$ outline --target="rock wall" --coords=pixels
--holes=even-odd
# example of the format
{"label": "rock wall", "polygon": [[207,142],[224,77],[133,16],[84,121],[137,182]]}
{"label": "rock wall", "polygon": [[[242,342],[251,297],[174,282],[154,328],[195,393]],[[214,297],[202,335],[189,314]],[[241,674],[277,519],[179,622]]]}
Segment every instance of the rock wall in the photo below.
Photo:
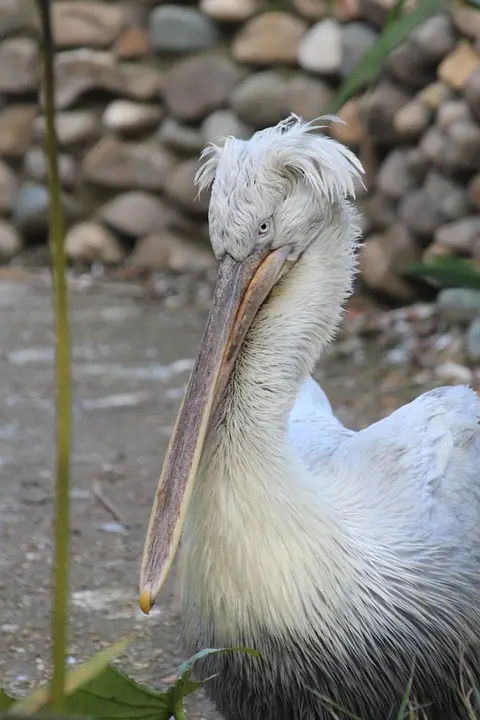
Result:
{"label": "rock wall", "polygon": [[[324,112],[338,87],[377,38],[393,0],[296,0],[211,0],[174,4],[152,0],[97,1],[57,0],[53,5],[57,86],[56,102],[63,201],[68,222],[67,253],[72,261],[126,263],[142,268],[208,266],[212,262],[205,241],[208,196],[196,200],[192,181],[200,149],[228,133],[247,138],[253,131],[279,121],[292,111],[310,120]],[[396,273],[404,262],[424,256],[455,253],[480,259],[480,13],[457,5],[450,13],[431,18],[391,55],[375,88],[348,102],[339,113],[349,124],[332,126],[332,134],[358,152],[367,169],[368,193],[360,193],[367,242],[362,257],[363,280],[372,288],[408,302],[416,291]],[[7,262],[23,248],[47,241],[47,195],[44,143],[45,127],[39,88],[38,20],[33,0],[3,0],[0,4],[0,261]]]}

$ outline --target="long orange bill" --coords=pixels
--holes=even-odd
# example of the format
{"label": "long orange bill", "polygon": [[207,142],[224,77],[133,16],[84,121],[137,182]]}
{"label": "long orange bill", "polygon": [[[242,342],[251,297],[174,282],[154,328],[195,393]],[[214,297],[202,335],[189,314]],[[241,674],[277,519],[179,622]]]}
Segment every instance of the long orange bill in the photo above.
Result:
{"label": "long orange bill", "polygon": [[213,414],[222,398],[243,340],[259,308],[279,278],[290,248],[286,247],[271,251],[258,251],[240,263],[227,256],[221,261],[212,306],[201,345],[182,403],[166,455],[151,514],[143,553],[140,584],[140,606],[143,612],[148,614],[168,574],[178,546],[195,479]]}

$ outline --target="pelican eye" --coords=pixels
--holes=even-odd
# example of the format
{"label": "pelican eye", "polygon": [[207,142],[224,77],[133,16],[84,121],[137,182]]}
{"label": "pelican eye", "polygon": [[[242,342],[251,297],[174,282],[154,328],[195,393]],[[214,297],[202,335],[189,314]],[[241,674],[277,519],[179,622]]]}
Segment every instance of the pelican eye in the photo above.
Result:
{"label": "pelican eye", "polygon": [[258,227],[257,233],[259,237],[262,237],[268,234],[270,230],[271,226],[271,221],[269,220],[264,220]]}

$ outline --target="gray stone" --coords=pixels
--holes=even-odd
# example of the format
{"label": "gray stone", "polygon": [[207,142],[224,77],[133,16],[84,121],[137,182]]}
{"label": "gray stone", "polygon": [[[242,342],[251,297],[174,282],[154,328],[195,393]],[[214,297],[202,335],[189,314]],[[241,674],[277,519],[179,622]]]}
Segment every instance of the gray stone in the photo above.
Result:
{"label": "gray stone", "polygon": [[472,215],[455,221],[444,224],[436,231],[434,239],[435,244],[451,251],[464,254],[468,254],[472,252],[474,247],[480,241],[480,215]]}
{"label": "gray stone", "polygon": [[459,120],[448,127],[446,134],[448,140],[446,150],[446,161],[449,167],[456,169],[480,169],[480,127],[472,121],[468,120]]}
{"label": "gray stone", "polygon": [[0,92],[3,92],[12,94],[30,92],[37,90],[39,82],[39,64],[40,62],[38,44],[33,40],[29,38],[12,38],[2,42],[0,46]]}
{"label": "gray stone", "polygon": [[470,207],[467,192],[464,187],[434,170],[430,170],[427,174],[423,188],[428,196],[445,219],[454,220],[461,218],[468,214]]}
{"label": "gray stone", "polygon": [[259,0],[201,0],[200,5],[200,10],[216,20],[222,22],[243,22],[252,16],[259,8]]}
{"label": "gray stone", "polygon": [[423,237],[430,237],[443,221],[443,217],[427,194],[424,189],[417,189],[409,192],[402,200],[399,207],[399,217],[411,231]]}
{"label": "gray stone", "polygon": [[221,139],[230,136],[236,137],[242,139],[248,139],[251,134],[251,130],[239,120],[231,110],[218,110],[207,117],[202,124],[201,131],[202,144],[205,145],[212,143],[218,144]]}
{"label": "gray stone", "polygon": [[168,230],[164,230],[159,232],[155,232],[139,240],[132,255],[129,259],[128,264],[139,269],[149,270],[168,269],[178,272],[193,271],[197,272],[207,270],[215,266],[215,260],[211,251],[188,242],[181,236]]}
{"label": "gray stone", "polygon": [[340,73],[343,78],[347,78],[354,70],[364,55],[375,43],[378,38],[378,32],[369,25],[361,22],[353,22],[346,25],[342,36],[343,42],[343,55],[341,64]]}
{"label": "gray stone", "polygon": [[40,30],[40,21],[37,6],[34,0],[2,0],[0,3],[0,39],[24,31]]}
{"label": "gray stone", "polygon": [[168,226],[171,212],[160,199],[148,193],[140,191],[130,191],[114,197],[100,208],[98,214],[103,222],[119,233],[133,237],[139,237]]}
{"label": "gray stone", "polygon": [[178,53],[202,50],[214,45],[218,38],[218,34],[215,25],[208,16],[194,8],[166,4],[156,8],[150,13],[149,24],[149,42],[151,49],[157,52],[174,52]]}
{"label": "gray stone", "polygon": [[202,192],[198,197],[198,189],[194,184],[194,177],[199,165],[198,160],[192,159],[180,163],[175,170],[169,177],[169,181],[165,189],[166,194],[173,200],[183,209],[191,214],[203,216],[207,215],[210,193],[208,192]]}
{"label": "gray stone", "polygon": [[178,122],[175,118],[167,117],[161,125],[158,131],[157,136],[160,143],[175,150],[180,153],[187,155],[197,155],[202,149],[204,145],[201,132],[196,128]]}
{"label": "gray stone", "polygon": [[227,105],[230,96],[235,87],[245,74],[226,57],[216,53],[181,60],[175,64],[169,72],[166,78],[164,96],[166,104],[171,113],[180,119],[189,122],[201,120],[214,110]]}
{"label": "gray stone", "polygon": [[438,314],[446,320],[450,322],[469,323],[480,316],[480,291],[471,289],[453,288],[449,288],[441,290],[437,297],[436,304]]}
{"label": "gray stone", "polygon": [[85,46],[104,48],[109,47],[118,37],[125,26],[127,21],[124,9],[116,3],[85,0],[56,0],[52,5],[52,20],[55,44],[59,48],[67,48]]}
{"label": "gray stone", "polygon": [[470,74],[464,86],[463,91],[464,96],[467,101],[472,112],[476,119],[480,121],[480,67],[478,67]]}
{"label": "gray stone", "polygon": [[394,120],[399,111],[410,99],[409,95],[402,89],[386,80],[381,80],[371,91],[366,93],[361,97],[359,107],[360,116],[369,134],[380,144],[389,144],[394,142],[399,138],[394,126]]}
{"label": "gray stone", "polygon": [[419,90],[435,80],[436,76],[436,70],[435,66],[426,64],[421,50],[409,39],[404,43],[396,47],[391,53],[386,62],[386,66],[389,72],[405,87],[414,90]]}
{"label": "gray stone", "polygon": [[408,149],[406,152],[406,162],[409,173],[415,178],[417,185],[421,184],[425,178],[430,166],[428,159],[422,150],[418,146]]}
{"label": "gray stone", "polygon": [[[40,182],[44,182],[47,178],[47,161],[44,149],[36,146],[29,149],[24,158],[24,169],[27,175],[33,180]],[[78,170],[74,158],[70,155],[60,153],[58,157],[58,166],[61,183],[66,187],[70,187],[76,184],[78,177]]]}
{"label": "gray stone", "polygon": [[399,149],[389,153],[380,168],[376,180],[376,184],[380,191],[388,197],[397,200],[401,198],[411,189],[416,186],[415,179],[409,171],[407,161],[406,151]]}
{"label": "gray stone", "polygon": [[342,61],[342,27],[338,21],[332,18],[328,18],[317,23],[306,33],[300,42],[297,59],[300,66],[305,70],[322,75],[335,75],[340,72]]}
{"label": "gray stone", "polygon": [[21,186],[17,196],[13,212],[13,216],[16,224],[19,228],[25,228],[38,225],[45,225],[49,203],[49,197],[47,188],[43,185],[32,183],[26,183]]}
{"label": "gray stone", "polygon": [[242,121],[256,129],[264,128],[277,123],[288,115],[290,111],[288,104],[288,82],[281,74],[275,71],[261,71],[253,74],[236,87],[231,96],[231,107]]}
{"label": "gray stone", "polygon": [[361,198],[358,202],[361,211],[366,218],[370,229],[376,231],[382,231],[386,229],[395,222],[396,218],[395,207],[394,202],[379,192],[369,193],[365,198]]}
{"label": "gray stone", "polygon": [[419,144],[419,149],[429,162],[437,166],[441,166],[446,155],[448,143],[444,134],[437,128],[433,126],[426,131]]}
{"label": "gray stone", "polygon": [[449,16],[445,14],[441,14],[431,17],[414,30],[411,35],[411,39],[420,51],[425,63],[435,66],[449,53],[454,49],[457,38]]}
{"label": "gray stone", "polygon": [[383,27],[387,19],[388,14],[395,4],[395,0],[360,0],[359,4],[360,6],[360,16],[377,27]]}
{"label": "gray stone", "polygon": [[[101,133],[101,123],[99,118],[95,111],[89,110],[71,110],[56,113],[56,122],[57,138],[61,147],[68,147],[79,144],[84,144],[98,139]],[[39,140],[44,140],[46,132],[45,116],[38,116],[34,122],[34,131],[35,137]]]}
{"label": "gray stone", "polygon": [[480,360],[480,307],[479,309],[478,316],[473,320],[469,326],[465,336],[465,346],[468,358],[471,362],[478,363]]}
{"label": "gray stone", "polygon": [[4,263],[9,261],[22,250],[22,243],[20,235],[16,229],[11,224],[0,218],[0,262]]}
{"label": "gray stone", "polygon": [[451,100],[445,102],[438,108],[436,116],[436,125],[440,130],[445,131],[457,121],[470,120],[472,119],[470,110],[465,100],[461,99]]}
{"label": "gray stone", "polygon": [[94,222],[84,222],[73,226],[67,233],[65,240],[65,252],[67,257],[70,261],[87,263],[100,262],[107,264],[118,264],[125,258],[125,252],[115,236],[101,225]]}
{"label": "gray stone", "polygon": [[128,135],[137,134],[150,130],[157,126],[163,115],[163,109],[157,104],[144,104],[138,103],[128,100],[114,100],[108,105],[103,114],[102,120],[104,127],[108,130]]}
{"label": "gray stone", "polygon": [[237,61],[262,66],[268,66],[278,63],[294,63],[296,59],[300,40],[307,29],[306,23],[287,12],[277,11],[268,11],[260,14],[248,21],[235,37],[232,47],[233,56]]}
{"label": "gray stone", "polygon": [[324,114],[330,103],[333,98],[334,94],[330,86],[321,80],[310,77],[303,74],[296,74],[290,79],[287,89],[287,100],[291,111],[308,121],[319,117]]}
{"label": "gray stone", "polygon": [[395,224],[385,233],[370,236],[362,249],[359,263],[361,274],[361,278],[369,288],[393,299],[404,302],[412,301],[416,296],[415,288],[401,274],[407,265],[420,259],[420,250],[411,233],[402,224]]}
{"label": "gray stone", "polygon": [[122,188],[127,189],[134,187],[150,190],[163,189],[170,176],[174,166],[174,160],[170,153],[154,142],[129,143],[110,137],[105,137],[96,144],[84,157],[82,167],[85,178],[99,185],[114,188]]}
{"label": "gray stone", "polygon": [[18,192],[18,184],[16,176],[10,166],[0,159],[0,213],[9,213],[13,208]]}

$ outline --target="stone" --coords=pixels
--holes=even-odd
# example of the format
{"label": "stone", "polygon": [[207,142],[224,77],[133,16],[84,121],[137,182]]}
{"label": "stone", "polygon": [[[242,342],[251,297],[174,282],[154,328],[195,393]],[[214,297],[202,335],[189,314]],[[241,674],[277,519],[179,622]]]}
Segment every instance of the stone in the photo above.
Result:
{"label": "stone", "polygon": [[285,12],[274,11],[263,13],[253,18],[247,22],[234,39],[232,47],[232,52],[235,59],[240,62],[249,63],[257,65],[270,65],[276,63],[294,63],[297,56],[300,40],[308,28],[305,22]]}
{"label": "stone", "polygon": [[474,205],[477,210],[480,210],[480,172],[471,179],[468,188],[468,193],[470,201]]}
{"label": "stone", "polygon": [[37,42],[30,38],[22,37],[5,40],[0,44],[0,92],[15,94],[36,91],[40,82],[39,71],[39,50]]}
{"label": "stone", "polygon": [[468,359],[472,362],[477,363],[480,361],[480,306],[477,315],[477,316],[470,324],[465,336],[465,347]]}
{"label": "stone", "polygon": [[472,120],[470,110],[465,100],[461,99],[462,100],[451,100],[444,103],[438,108],[436,118],[436,125],[440,130],[445,131],[456,122],[462,120]]}
{"label": "stone", "polygon": [[242,121],[256,129],[264,128],[275,124],[286,117],[290,111],[288,104],[288,82],[278,71],[260,71],[251,75],[235,88],[230,99],[231,108]]}
{"label": "stone", "polygon": [[0,213],[9,213],[13,208],[18,192],[18,184],[16,176],[14,172],[7,163],[0,159]]}
{"label": "stone", "polygon": [[133,59],[142,57],[148,53],[148,38],[147,34],[142,28],[134,27],[127,27],[124,31],[118,38],[115,43],[113,49],[116,56],[121,59]]}
{"label": "stone", "polygon": [[155,68],[137,63],[130,63],[118,64],[115,55],[109,52],[82,48],[58,53],[55,59],[56,83],[56,95],[55,99],[56,107],[60,110],[67,109],[87,93],[94,90],[98,90],[114,94],[126,95],[140,101],[147,101],[156,97],[163,88],[164,78],[163,73]]}
{"label": "stone", "polygon": [[27,150],[31,143],[33,135],[33,124],[37,111],[36,105],[24,104],[11,104],[0,110],[0,156],[9,157],[22,156]]}
{"label": "stone", "polygon": [[349,77],[367,51],[374,45],[378,38],[378,32],[369,25],[361,22],[351,22],[346,25],[342,36],[343,46],[342,58],[340,72],[341,76],[345,79]]}
{"label": "stone", "polygon": [[417,146],[409,149],[406,152],[406,161],[408,170],[415,179],[417,184],[420,185],[423,181],[430,167],[430,163],[421,148]]}
{"label": "stone", "polygon": [[423,188],[428,196],[445,219],[450,220],[455,220],[463,217],[469,213],[470,209],[470,205],[467,193],[463,186],[449,178],[444,176],[432,169],[427,174]]}
{"label": "stone", "polygon": [[480,68],[480,58],[468,42],[461,41],[453,51],[442,61],[437,70],[438,78],[447,84],[455,90],[459,91],[463,89],[469,77],[474,70]]}
{"label": "stone", "polygon": [[373,89],[362,96],[359,102],[359,108],[360,116],[368,134],[372,136],[378,144],[389,144],[394,142],[398,139],[394,124],[394,120],[399,111],[410,99],[408,94],[402,89],[386,80],[381,80]]}
{"label": "stone", "polygon": [[170,176],[165,191],[168,197],[175,201],[181,208],[190,213],[196,215],[206,215],[208,211],[209,200],[210,196],[210,192],[202,192],[198,197],[198,189],[194,184],[194,176],[198,169],[199,164],[197,159],[191,159],[181,162]]}
{"label": "stone", "polygon": [[431,126],[425,133],[420,141],[419,148],[428,161],[435,165],[441,165],[447,151],[447,141],[445,136],[437,127]]}
{"label": "stone", "polygon": [[472,289],[456,288],[448,288],[440,291],[436,300],[436,306],[437,312],[441,317],[450,322],[468,324],[480,316],[480,291]]}
{"label": "stone", "polygon": [[158,130],[157,137],[160,143],[175,150],[180,153],[187,155],[197,154],[203,149],[204,145],[201,132],[197,128],[182,124],[172,117],[167,117],[163,122]]}
{"label": "stone", "polygon": [[292,0],[292,5],[298,14],[310,21],[317,21],[326,17],[329,13],[330,9],[328,0]]}
{"label": "stone", "polygon": [[336,19],[328,18],[317,23],[304,35],[299,45],[297,60],[300,66],[305,70],[322,75],[335,75],[339,73],[342,65],[342,27]]}
{"label": "stone", "polygon": [[128,264],[136,268],[144,270],[152,270],[169,269],[177,272],[194,271],[205,271],[215,266],[215,259],[211,251],[187,241],[175,233],[165,231],[155,232],[139,240],[133,253],[129,259]]}
{"label": "stone", "polygon": [[338,123],[336,122],[332,123],[330,131],[333,138],[346,145],[351,146],[359,145],[365,135],[365,129],[359,114],[359,107],[358,98],[354,97],[347,101],[338,112],[337,115],[343,122]]}
{"label": "stone", "polygon": [[455,221],[444,224],[435,232],[434,240],[436,245],[440,246],[457,253],[468,254],[472,252],[474,246],[480,239],[480,215],[471,215]]}
{"label": "stone", "polygon": [[46,226],[49,203],[49,196],[47,188],[43,185],[35,183],[29,182],[22,185],[18,193],[13,211],[13,217],[18,228],[23,229],[28,229],[39,226]]}
{"label": "stone", "polygon": [[[101,123],[99,118],[95,111],[91,110],[74,110],[70,111],[63,111],[56,113],[56,122],[57,138],[60,146],[64,147],[68,147],[80,144],[84,144],[98,139],[101,132]],[[46,131],[45,116],[38,116],[34,122],[34,134],[37,139],[44,140]]]}
{"label": "stone", "polygon": [[411,231],[422,237],[427,238],[431,237],[443,221],[443,217],[424,189],[416,189],[410,191],[401,201],[399,207],[399,218]]}
{"label": "stone", "polygon": [[142,104],[127,100],[113,100],[106,108],[103,114],[102,121],[105,128],[110,131],[121,133],[126,135],[137,134],[150,130],[157,126],[163,115],[163,109],[157,104]]}
{"label": "stone", "polygon": [[384,195],[395,200],[399,200],[410,190],[415,187],[415,179],[411,174],[408,169],[406,153],[403,149],[398,149],[390,152],[385,159],[379,169],[376,180],[376,186]]}
{"label": "stone", "polygon": [[[44,149],[40,147],[32,147],[26,153],[24,159],[24,170],[30,179],[40,182],[46,181],[47,177],[47,160]],[[73,157],[63,153],[58,154],[58,165],[61,184],[67,187],[71,187],[76,185],[78,178],[78,173],[77,166]]]}
{"label": "stone", "polygon": [[4,263],[8,262],[22,250],[22,244],[20,234],[11,224],[0,218],[0,262]]}
{"label": "stone", "polygon": [[247,20],[255,14],[259,8],[259,4],[258,0],[201,0],[200,5],[200,10],[207,15],[217,21],[224,22],[235,22],[239,23]]}
{"label": "stone", "polygon": [[359,19],[361,15],[360,10],[360,0],[340,0],[335,3],[332,9],[336,18],[343,23],[347,23]]}
{"label": "stone", "polygon": [[56,46],[61,49],[83,46],[87,46],[99,48],[107,48],[115,41],[126,24],[126,16],[120,5],[109,2],[76,0],[57,0],[52,5],[52,19],[53,33]]}
{"label": "stone", "polygon": [[396,219],[395,205],[393,201],[378,191],[370,193],[359,201],[359,206],[362,212],[368,221],[368,224],[373,231],[383,231],[395,223]]}
{"label": "stone", "polygon": [[395,5],[395,0],[360,0],[360,16],[377,27],[383,27],[387,19],[389,13]]}
{"label": "stone", "polygon": [[451,88],[447,84],[437,81],[428,85],[419,92],[416,97],[431,110],[435,110],[439,109],[441,105],[449,100],[453,99],[454,94]]}
{"label": "stone", "polygon": [[130,143],[110,137],[105,137],[92,147],[84,157],[82,165],[83,173],[86,179],[98,185],[113,188],[123,188],[127,189],[134,187],[150,190],[156,190],[163,189],[172,172],[175,163],[170,153],[154,142]]}
{"label": "stone", "polygon": [[308,121],[313,120],[324,114],[333,98],[334,94],[332,90],[326,83],[321,80],[310,77],[303,74],[296,74],[289,81],[286,89],[287,95],[287,103],[291,111]]}
{"label": "stone", "polygon": [[150,49],[156,52],[165,53],[172,52],[177,53],[192,52],[206,49],[214,45],[218,39],[218,33],[215,25],[208,16],[194,8],[165,4],[152,10],[149,17],[148,32]]}
{"label": "stone", "polygon": [[469,120],[460,120],[450,125],[446,132],[447,140],[447,152],[446,156],[448,165],[453,169],[464,168],[480,169],[480,128],[478,124]]}
{"label": "stone", "polygon": [[411,40],[419,49],[424,59],[425,63],[436,66],[444,57],[454,49],[456,42],[456,34],[452,25],[450,18],[447,14],[438,14],[429,18],[418,27],[414,29],[410,36]]}
{"label": "stone", "polygon": [[475,39],[480,36],[480,17],[477,9],[469,8],[465,5],[459,5],[455,4],[451,9],[451,12],[454,24],[457,30],[462,34]]}
{"label": "stone", "polygon": [[475,68],[467,80],[464,87],[464,96],[473,114],[477,120],[480,120],[480,68]]}
{"label": "stone", "polygon": [[431,83],[436,77],[436,66],[426,63],[424,57],[422,50],[416,46],[410,38],[406,42],[396,47],[390,54],[385,64],[387,69],[402,86],[416,90],[420,89]]}
{"label": "stone", "polygon": [[414,98],[401,108],[394,117],[394,129],[403,140],[413,141],[418,139],[428,127],[432,119],[432,112],[419,98]]}
{"label": "stone", "polygon": [[407,265],[420,259],[420,251],[414,238],[402,224],[396,224],[384,233],[371,236],[362,249],[359,262],[361,278],[370,289],[396,300],[404,302],[412,301],[416,296],[416,289],[404,278],[400,274]]}
{"label": "stone", "polygon": [[98,211],[98,216],[102,221],[116,232],[133,237],[139,237],[150,233],[168,226],[171,212],[160,199],[146,192],[134,190],[118,195],[103,205]]}
{"label": "stone", "polygon": [[203,122],[201,128],[201,133],[202,147],[210,143],[218,144],[222,138],[232,136],[241,139],[248,139],[251,135],[251,130],[245,124],[241,122],[231,110],[218,110],[207,117]]}
{"label": "stone", "polygon": [[65,252],[66,256],[70,261],[87,263],[100,262],[107,264],[117,264],[123,261],[125,257],[125,251],[112,233],[98,223],[94,222],[83,222],[74,226],[67,232],[65,240]]}
{"label": "stone", "polygon": [[226,105],[236,85],[245,74],[226,57],[214,53],[182,60],[175,64],[166,77],[164,96],[166,104],[171,113],[182,120],[190,122],[201,120],[214,110]]}
{"label": "stone", "polygon": [[2,0],[0,3],[0,39],[25,31],[38,31],[40,28],[40,21],[37,6],[35,0]]}

